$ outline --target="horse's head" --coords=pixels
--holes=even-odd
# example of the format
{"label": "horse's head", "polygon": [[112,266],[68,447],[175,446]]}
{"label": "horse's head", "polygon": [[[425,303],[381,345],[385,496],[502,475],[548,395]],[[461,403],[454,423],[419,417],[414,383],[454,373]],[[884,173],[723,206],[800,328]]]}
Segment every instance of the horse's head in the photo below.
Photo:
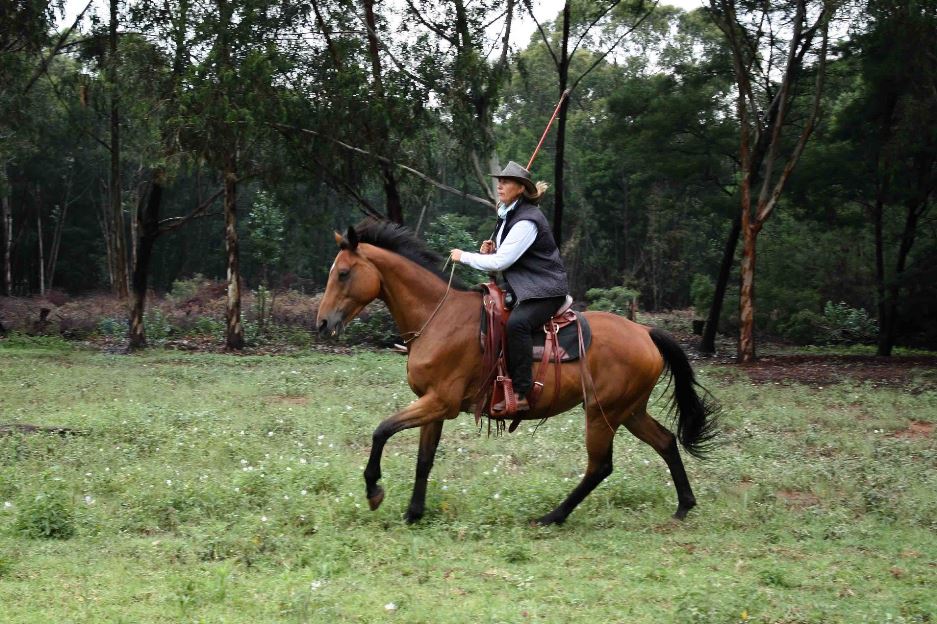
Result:
{"label": "horse's head", "polygon": [[335,232],[335,239],[340,249],[330,270],[325,293],[319,305],[317,319],[317,327],[320,334],[336,334],[346,325],[369,303],[379,296],[381,287],[381,276],[378,270],[358,249],[358,237],[354,228],[349,227],[345,236]]}

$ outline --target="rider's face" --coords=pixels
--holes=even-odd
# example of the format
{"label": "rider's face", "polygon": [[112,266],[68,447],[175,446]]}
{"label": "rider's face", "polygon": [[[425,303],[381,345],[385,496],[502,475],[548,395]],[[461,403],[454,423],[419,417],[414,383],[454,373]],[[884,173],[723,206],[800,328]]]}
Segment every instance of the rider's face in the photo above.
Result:
{"label": "rider's face", "polygon": [[509,178],[497,178],[497,192],[499,201],[506,205],[510,205],[515,199],[520,196],[524,188],[521,183]]}

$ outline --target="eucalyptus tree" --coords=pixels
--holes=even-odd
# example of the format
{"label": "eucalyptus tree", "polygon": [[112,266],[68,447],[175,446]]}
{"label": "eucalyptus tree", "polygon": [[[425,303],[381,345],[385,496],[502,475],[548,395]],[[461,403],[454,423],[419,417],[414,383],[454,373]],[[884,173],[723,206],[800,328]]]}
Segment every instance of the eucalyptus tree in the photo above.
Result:
{"label": "eucalyptus tree", "polygon": [[[844,168],[854,174],[846,185],[852,192],[853,198],[867,208],[873,227],[876,303],[879,326],[877,353],[882,356],[890,356],[896,342],[902,306],[902,294],[913,290],[915,285],[934,284],[933,259],[919,258],[916,263],[913,253],[937,194],[937,59],[932,50],[937,34],[937,8],[933,4],[908,0],[869,0],[865,8],[869,26],[849,43],[858,70],[854,90],[845,95],[835,118],[839,138],[847,138],[849,151]],[[928,307],[922,300],[918,305]]]}
{"label": "eucalyptus tree", "polygon": [[[563,239],[563,220],[565,204],[565,157],[567,121],[571,99],[563,96],[568,91],[573,92],[588,75],[592,72],[653,14],[659,0],[608,0],[601,2],[566,0],[552,32],[547,32],[534,16],[531,0],[526,0],[525,5],[531,18],[537,23],[538,31],[555,69],[556,96],[560,101],[554,148],[554,200],[553,233],[559,245]],[[579,71],[571,71],[577,52],[586,50],[591,45],[593,58]]]}
{"label": "eucalyptus tree", "polygon": [[[740,330],[738,346],[738,361],[745,362],[755,359],[754,331],[754,285],[757,236],[776,207],[786,184],[818,122],[829,46],[830,25],[840,0],[794,0],[790,3],[779,4],[741,0],[710,0],[710,14],[726,38],[731,52],[738,95],[736,99],[739,128],[739,170],[740,226],[743,239],[743,250],[740,268]],[[811,101],[796,130],[799,135],[793,145],[786,143],[785,133],[792,130],[788,122],[796,97],[809,92]]]}
{"label": "eucalyptus tree", "polygon": [[232,350],[244,347],[244,331],[241,315],[241,280],[237,209],[238,185],[244,178],[258,173],[258,168],[250,159],[251,152],[264,137],[267,121],[277,119],[281,108],[281,91],[279,83],[291,68],[286,59],[282,36],[302,14],[302,7],[265,0],[214,0],[210,3],[194,3],[189,6],[189,39],[185,44],[195,56],[186,69],[177,122],[182,143],[195,151],[221,173],[223,187],[227,278],[226,321],[226,346]]}
{"label": "eucalyptus tree", "polygon": [[12,294],[13,284],[12,266],[14,211],[8,168],[28,142],[23,136],[24,113],[28,109],[27,94],[30,78],[36,71],[35,57],[41,58],[47,45],[52,41],[51,34],[60,7],[45,0],[15,0],[5,5],[0,14],[0,234],[0,246],[3,250],[2,277],[4,292],[8,295]]}

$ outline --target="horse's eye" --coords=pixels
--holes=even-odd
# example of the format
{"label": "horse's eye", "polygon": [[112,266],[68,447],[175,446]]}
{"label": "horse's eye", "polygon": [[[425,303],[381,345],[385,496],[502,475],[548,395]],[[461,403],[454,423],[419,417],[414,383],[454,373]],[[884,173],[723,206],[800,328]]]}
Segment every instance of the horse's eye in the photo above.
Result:
{"label": "horse's eye", "polygon": [[350,269],[346,269],[339,271],[338,276],[340,281],[346,281],[349,277],[350,273]]}

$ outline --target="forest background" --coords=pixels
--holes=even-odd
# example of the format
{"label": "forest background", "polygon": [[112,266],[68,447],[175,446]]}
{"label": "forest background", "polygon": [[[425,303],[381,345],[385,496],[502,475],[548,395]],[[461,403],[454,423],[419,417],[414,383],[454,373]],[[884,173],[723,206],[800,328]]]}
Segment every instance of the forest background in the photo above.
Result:
{"label": "forest background", "polygon": [[[937,348],[937,223],[932,206],[937,172],[937,5],[919,0],[716,0],[680,8],[642,0],[573,1],[542,6],[523,0],[398,1],[143,0],[75,3],[12,0],[0,16],[0,199],[2,203],[2,323],[16,327],[15,300],[92,302],[94,293],[110,292],[127,316],[94,318],[90,331],[120,331],[135,348],[175,330],[145,298],[185,300],[214,279],[223,304],[212,317],[189,320],[189,330],[201,323],[235,350],[278,319],[269,308],[295,294],[322,291],[335,250],[332,234],[367,215],[410,225],[438,251],[475,245],[489,236],[494,222],[490,173],[512,159],[525,164],[564,89],[572,89],[532,171],[553,186],[542,207],[550,217],[577,297],[622,311],[636,298],[642,310],[694,308],[709,330],[702,350],[712,350],[715,329],[737,336],[739,359],[754,358],[753,331],[797,343],[865,342],[888,356],[896,345]],[[86,331],[52,315],[56,331],[77,336]],[[311,329],[314,314],[296,321]]]}

